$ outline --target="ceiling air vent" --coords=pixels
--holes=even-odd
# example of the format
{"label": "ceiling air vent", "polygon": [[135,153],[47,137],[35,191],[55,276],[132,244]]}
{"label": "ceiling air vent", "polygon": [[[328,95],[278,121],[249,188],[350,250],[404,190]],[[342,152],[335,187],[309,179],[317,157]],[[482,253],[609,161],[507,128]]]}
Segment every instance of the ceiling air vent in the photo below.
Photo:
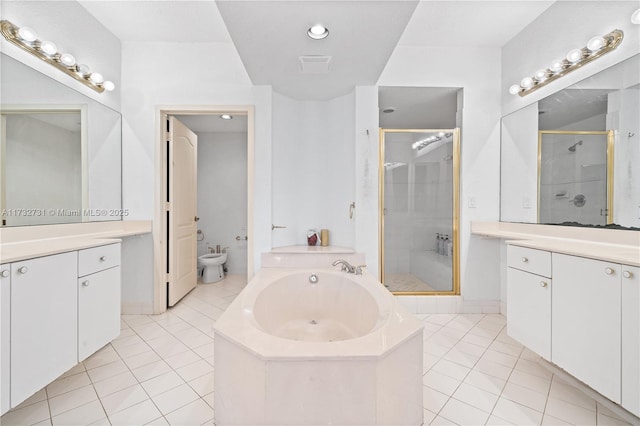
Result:
{"label": "ceiling air vent", "polygon": [[308,55],[299,57],[300,63],[300,68],[302,73],[309,74],[325,74],[329,72],[329,67],[332,56],[312,55]]}

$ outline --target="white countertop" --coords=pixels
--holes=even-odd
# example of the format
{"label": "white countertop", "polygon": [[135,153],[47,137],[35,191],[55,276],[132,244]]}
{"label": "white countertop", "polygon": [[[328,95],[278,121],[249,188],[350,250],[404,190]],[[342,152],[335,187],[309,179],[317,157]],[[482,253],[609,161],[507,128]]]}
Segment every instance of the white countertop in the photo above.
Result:
{"label": "white countertop", "polygon": [[471,227],[472,234],[496,238],[505,239],[508,244],[566,254],[636,266],[640,266],[640,232],[636,231],[561,226],[498,222],[472,222]]}
{"label": "white countertop", "polygon": [[149,233],[152,231],[152,221],[115,221],[113,222],[97,222],[89,223],[25,227],[7,228],[0,229],[0,263],[7,263],[99,246],[119,242],[124,237]]}

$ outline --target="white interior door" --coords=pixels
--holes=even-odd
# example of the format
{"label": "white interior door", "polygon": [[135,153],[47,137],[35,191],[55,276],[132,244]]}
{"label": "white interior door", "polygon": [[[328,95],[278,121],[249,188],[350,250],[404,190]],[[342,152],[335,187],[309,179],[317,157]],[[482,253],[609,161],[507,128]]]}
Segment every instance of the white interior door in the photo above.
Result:
{"label": "white interior door", "polygon": [[169,123],[169,220],[168,271],[169,275],[168,296],[168,305],[173,306],[185,295],[197,285],[197,243],[196,239],[197,203],[197,136],[183,124],[174,117],[168,117]]}

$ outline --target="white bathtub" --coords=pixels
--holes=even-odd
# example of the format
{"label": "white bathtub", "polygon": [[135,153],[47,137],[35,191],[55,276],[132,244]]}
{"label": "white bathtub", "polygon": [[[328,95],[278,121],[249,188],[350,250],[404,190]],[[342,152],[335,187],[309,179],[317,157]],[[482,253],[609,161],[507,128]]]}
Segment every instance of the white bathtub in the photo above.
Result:
{"label": "white bathtub", "polygon": [[[215,324],[215,420],[217,425],[310,425],[329,424],[352,425],[421,425],[423,416],[422,385],[422,324],[398,305],[393,296],[371,275],[353,275],[331,269],[331,263],[328,258],[324,268],[302,269],[262,268]],[[310,275],[318,276],[317,284],[309,282]]]}

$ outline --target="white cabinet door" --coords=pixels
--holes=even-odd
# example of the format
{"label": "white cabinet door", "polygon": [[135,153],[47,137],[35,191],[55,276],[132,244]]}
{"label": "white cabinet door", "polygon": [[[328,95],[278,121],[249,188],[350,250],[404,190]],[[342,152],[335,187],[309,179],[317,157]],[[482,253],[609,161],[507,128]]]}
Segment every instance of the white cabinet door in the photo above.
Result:
{"label": "white cabinet door", "polygon": [[78,359],[82,361],[106,344],[117,337],[120,333],[121,279],[119,266],[93,274],[78,279]]}
{"label": "white cabinet door", "polygon": [[77,251],[11,263],[11,404],[15,406],[77,364]]}
{"label": "white cabinet door", "polygon": [[10,409],[10,291],[11,275],[10,264],[0,265],[0,387],[0,414],[3,414]]}
{"label": "white cabinet door", "polygon": [[622,277],[621,281],[622,291],[622,401],[621,406],[640,417],[640,268],[622,265]]}
{"label": "white cabinet door", "polygon": [[508,301],[507,306],[507,334],[549,361],[551,354],[551,279],[543,277],[511,268],[507,268]]}
{"label": "white cabinet door", "polygon": [[552,290],[552,362],[558,365],[577,378],[616,403],[621,402],[621,294],[620,265],[612,263],[553,253],[552,262],[553,285]]}

